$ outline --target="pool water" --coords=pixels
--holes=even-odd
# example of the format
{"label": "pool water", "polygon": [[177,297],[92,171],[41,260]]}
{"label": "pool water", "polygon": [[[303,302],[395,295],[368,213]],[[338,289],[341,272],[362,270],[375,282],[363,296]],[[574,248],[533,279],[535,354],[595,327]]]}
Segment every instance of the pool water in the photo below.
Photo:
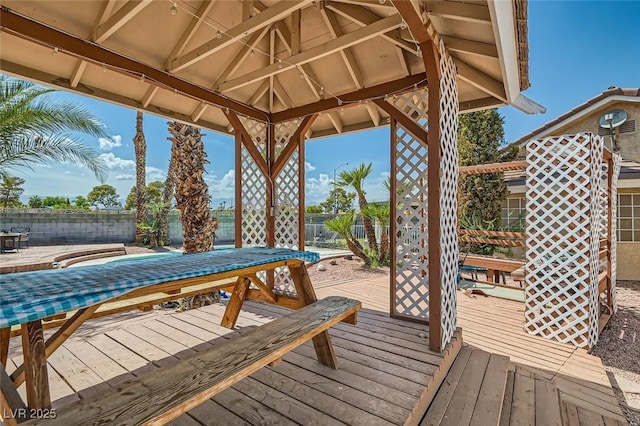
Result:
{"label": "pool water", "polygon": [[[167,252],[165,253],[159,253],[140,256],[122,258],[111,260],[105,263],[116,263],[134,261],[163,257],[176,256],[180,256],[184,253],[178,252]],[[215,246],[215,250],[226,250],[231,249],[235,247],[234,245],[219,245]]]}

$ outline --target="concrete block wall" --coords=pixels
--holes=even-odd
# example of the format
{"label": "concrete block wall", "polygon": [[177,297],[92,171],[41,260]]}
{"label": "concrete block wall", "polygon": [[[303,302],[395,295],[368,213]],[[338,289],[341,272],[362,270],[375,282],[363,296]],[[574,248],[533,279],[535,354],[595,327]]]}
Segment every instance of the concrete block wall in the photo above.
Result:
{"label": "concrete block wall", "polygon": [[[12,227],[30,227],[29,244],[38,245],[92,243],[128,243],[133,241],[135,233],[135,211],[71,211],[28,209],[2,209],[0,213],[0,229],[10,231]],[[234,230],[233,214],[219,217],[221,225],[217,233],[219,241],[233,241],[234,235]],[[180,216],[177,212],[172,212],[169,219],[170,225],[169,233],[172,245],[181,245],[183,238]]]}

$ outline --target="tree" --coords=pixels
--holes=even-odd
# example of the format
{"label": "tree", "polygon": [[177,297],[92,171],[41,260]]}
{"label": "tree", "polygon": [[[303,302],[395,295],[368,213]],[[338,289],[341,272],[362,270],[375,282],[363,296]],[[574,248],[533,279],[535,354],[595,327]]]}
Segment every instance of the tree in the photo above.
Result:
{"label": "tree", "polygon": [[205,252],[211,250],[218,223],[216,219],[212,217],[209,207],[211,200],[208,190],[208,186],[203,178],[205,167],[208,163],[202,139],[203,135],[198,128],[177,122],[168,122],[173,144],[172,153],[174,157],[173,179],[176,185],[175,192],[177,207],[180,211],[184,238],[184,253]]}
{"label": "tree", "polygon": [[169,231],[169,214],[171,207],[171,202],[174,197],[175,187],[175,166],[176,162],[175,157],[177,156],[176,149],[176,145],[172,143],[171,153],[169,163],[167,175],[164,183],[161,202],[162,202],[162,207],[158,215],[159,227],[159,238],[167,244],[170,244]]}
{"label": "tree", "polygon": [[325,212],[330,213],[337,213],[347,211],[352,209],[353,204],[356,194],[351,192],[348,192],[343,188],[339,186],[335,186],[330,192],[328,198],[320,205]]}
{"label": "tree", "polygon": [[324,225],[329,229],[337,233],[345,239],[347,247],[352,253],[363,260],[366,266],[371,266],[372,262],[372,259],[353,234],[352,230],[355,223],[355,212],[351,210],[332,219],[325,222]]}
{"label": "tree", "polygon": [[31,197],[30,197],[28,201],[28,204],[30,208],[40,208],[43,206],[43,202],[42,198],[36,195]]}
{"label": "tree", "polygon": [[24,190],[21,186],[25,184],[25,180],[19,177],[11,176],[4,172],[1,177],[0,186],[0,204],[3,208],[14,207],[21,207],[20,196]]}
{"label": "tree", "polygon": [[137,110],[136,123],[136,133],[133,139],[133,143],[135,152],[136,186],[135,196],[136,216],[136,221],[135,244],[141,244],[146,235],[145,230],[139,226],[146,222],[147,218],[146,205],[147,205],[146,188],[146,142],[143,130],[143,113]]}
{"label": "tree", "polygon": [[[149,204],[155,204],[162,203],[162,197],[165,183],[159,181],[155,181],[148,184],[146,188],[146,197]],[[126,199],[124,209],[131,210],[135,208],[136,198],[136,188],[137,187],[133,186],[130,191]]]}
{"label": "tree", "polygon": [[363,164],[354,169],[340,172],[339,179],[335,184],[339,187],[349,187],[355,190],[358,198],[358,203],[362,218],[369,249],[373,257],[377,259],[377,241],[372,220],[363,214],[367,207],[368,203],[364,189],[364,180],[368,177],[372,170],[372,162],[367,165]]}
{"label": "tree", "polygon": [[29,167],[33,163],[45,163],[71,161],[87,166],[102,183],[108,174],[106,165],[96,152],[80,142],[77,132],[84,133],[91,136],[108,138],[109,136],[103,123],[78,104],[67,101],[51,101],[46,95],[55,91],[32,83],[9,77],[0,77],[0,174],[8,169],[24,166]]}
{"label": "tree", "polygon": [[50,207],[56,209],[62,209],[69,208],[70,204],[67,198],[60,196],[48,196],[43,199],[42,204],[43,207]]}
{"label": "tree", "polygon": [[77,195],[79,196],[75,197],[74,202],[75,207],[82,209],[86,209],[90,207],[90,204],[86,197],[85,197],[81,195]]}
{"label": "tree", "polygon": [[310,205],[305,208],[305,212],[309,214],[319,214],[323,212],[323,207],[320,205]]}
{"label": "tree", "polygon": [[[510,161],[515,157],[516,151],[504,153],[500,152],[500,147],[504,142],[504,119],[496,110],[492,109],[464,114],[460,115],[458,135],[460,165],[465,166]],[[498,229],[501,221],[501,213],[502,205],[508,193],[503,173],[493,173],[466,176],[460,178],[460,223],[475,223],[476,227]],[[472,252],[480,252],[484,254],[492,254],[495,246],[487,245],[471,244],[470,248]]]}
{"label": "tree", "polygon": [[93,205],[101,205],[105,207],[116,206],[121,205],[118,201],[118,195],[116,190],[113,186],[106,184],[102,184],[94,187],[89,193],[87,197],[87,201]]}
{"label": "tree", "polygon": [[390,216],[390,203],[372,203],[367,206],[363,212],[365,216],[377,222],[381,229],[380,240],[378,250],[378,257],[377,262],[381,265],[385,263],[389,257],[390,245],[389,236],[387,232],[387,228],[389,224]]}

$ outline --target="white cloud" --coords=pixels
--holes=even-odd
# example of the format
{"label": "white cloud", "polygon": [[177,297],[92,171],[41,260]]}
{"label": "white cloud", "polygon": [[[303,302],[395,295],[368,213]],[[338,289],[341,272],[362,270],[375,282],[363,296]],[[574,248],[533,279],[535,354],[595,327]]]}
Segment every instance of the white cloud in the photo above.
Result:
{"label": "white cloud", "polygon": [[110,170],[117,169],[122,169],[131,168],[135,167],[135,162],[132,160],[127,160],[117,157],[112,153],[102,153],[99,157],[104,161],[106,165]]}
{"label": "white cloud", "polygon": [[314,166],[310,163],[305,161],[305,171],[308,172],[316,170],[316,167]]}
{"label": "white cloud", "polygon": [[150,166],[146,166],[145,169],[146,176],[148,181],[164,180],[165,178],[165,172],[162,170],[158,168]]}
{"label": "white cloud", "polygon": [[116,147],[118,147],[122,146],[122,142],[121,141],[122,139],[120,135],[115,135],[110,138],[111,139],[105,138],[100,138],[98,139],[101,151],[102,150],[109,151]]}
{"label": "white cloud", "polygon": [[305,198],[306,204],[317,204],[321,202],[326,200],[332,188],[331,181],[328,174],[324,174],[320,173],[319,178],[308,178],[306,182],[305,191]]}
{"label": "white cloud", "polygon": [[135,180],[135,176],[130,174],[122,174],[124,175],[119,175],[115,176],[115,179],[121,181],[128,181]]}
{"label": "white cloud", "polygon": [[380,175],[381,177],[386,178],[390,176],[390,172],[381,172]]}
{"label": "white cloud", "polygon": [[66,174],[70,174],[71,172],[67,170],[68,171],[63,172]]}

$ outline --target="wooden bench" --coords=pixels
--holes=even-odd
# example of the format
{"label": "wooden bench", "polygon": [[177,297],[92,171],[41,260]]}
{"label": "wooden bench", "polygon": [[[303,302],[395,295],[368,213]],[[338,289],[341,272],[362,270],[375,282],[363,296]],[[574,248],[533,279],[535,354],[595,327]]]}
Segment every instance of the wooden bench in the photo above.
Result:
{"label": "wooden bench", "polygon": [[243,334],[229,341],[165,367],[158,369],[105,391],[91,398],[74,403],[58,411],[56,419],[35,419],[20,424],[39,425],[113,424],[118,425],[163,424],[182,414],[265,366],[280,359],[287,353],[310,339],[314,339],[314,344],[319,359],[328,356],[335,357],[327,330],[338,322],[355,315],[362,305],[359,301],[337,296],[330,296]]}

